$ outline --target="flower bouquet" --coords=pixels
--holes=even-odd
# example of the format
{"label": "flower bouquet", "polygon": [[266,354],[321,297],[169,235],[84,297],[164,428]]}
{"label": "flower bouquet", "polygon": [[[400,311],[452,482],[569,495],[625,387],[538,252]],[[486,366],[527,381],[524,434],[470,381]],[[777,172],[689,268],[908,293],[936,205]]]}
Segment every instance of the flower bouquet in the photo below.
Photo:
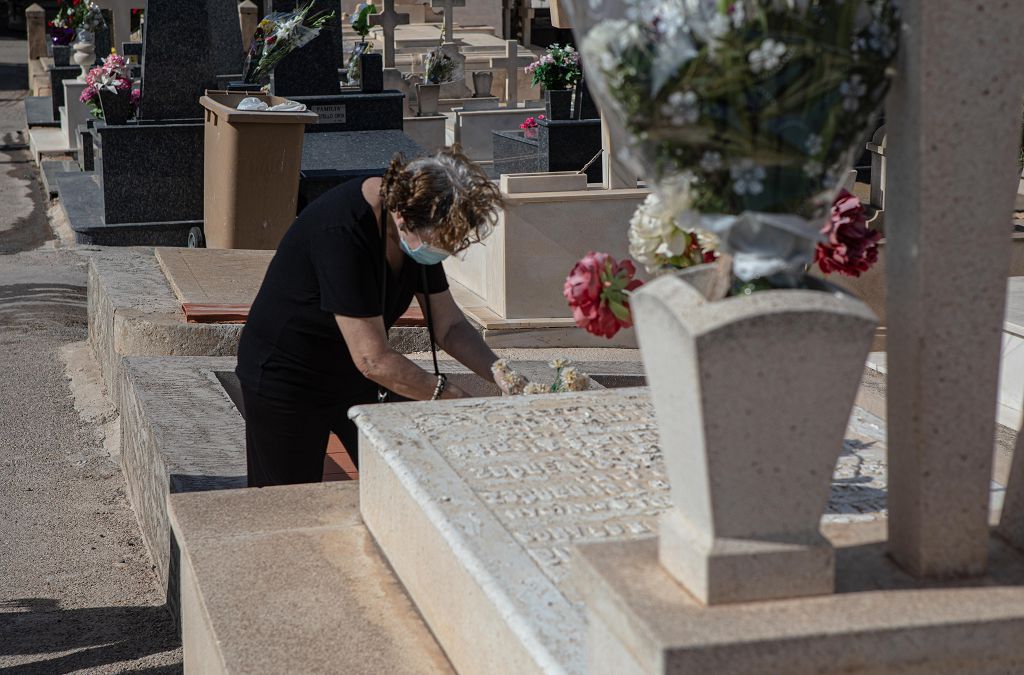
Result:
{"label": "flower bouquet", "polygon": [[541,58],[527,66],[525,71],[534,86],[540,85],[544,88],[548,115],[552,119],[566,119],[570,117],[572,101],[572,89],[578,85],[582,76],[582,72],[579,53],[571,46],[562,47],[554,43]]}
{"label": "flower bouquet", "polygon": [[79,100],[86,105],[93,117],[103,120],[108,124],[125,124],[137,111],[141,95],[139,90],[133,89],[129,73],[129,64],[123,56],[113,53],[102,62],[102,64],[91,69],[86,76],[86,85]]}
{"label": "flower bouquet", "polygon": [[591,379],[588,375],[580,371],[566,358],[555,358],[547,365],[555,371],[554,380],[548,385],[537,382],[529,382],[526,377],[512,369],[505,359],[500,359],[493,364],[492,371],[495,381],[504,395],[531,395],[585,391],[590,388]]}
{"label": "flower bouquet", "polygon": [[635,290],[642,286],[643,282],[635,278],[636,271],[632,262],[628,260],[619,261],[605,253],[590,252],[574,266],[564,284],[563,294],[572,310],[576,325],[595,335],[611,339],[623,328],[632,327],[632,319],[629,296]]}
{"label": "flower bouquet", "polygon": [[83,0],[76,8],[82,8],[77,10],[78,21],[77,28],[78,41],[92,43],[95,41],[95,33],[97,29],[106,26],[106,21],[99,6],[95,2]]}
{"label": "flower bouquet", "polygon": [[274,12],[264,18],[257,27],[247,56],[244,82],[255,83],[268,78],[272,70],[285,56],[306,45],[318,36],[326,22],[334,16],[334,12],[320,12],[312,16],[313,1],[304,7],[293,12]]}
{"label": "flower bouquet", "polygon": [[426,82],[430,84],[443,84],[452,81],[455,73],[455,60],[439,47],[428,52],[424,57],[424,69]]}
{"label": "flower bouquet", "polygon": [[527,138],[536,138],[540,120],[546,119],[544,115],[538,115],[536,118],[532,116],[526,118],[519,126],[520,129],[524,131],[524,136]]}
{"label": "flower bouquet", "polygon": [[52,44],[56,46],[66,46],[71,44],[76,34],[77,29],[86,8],[82,0],[60,0],[56,17],[49,23]]}
{"label": "flower bouquet", "polygon": [[353,30],[361,39],[354,45],[348,59],[347,66],[349,83],[357,85],[361,83],[361,56],[370,53],[373,49],[373,43],[367,40],[371,30],[370,17],[379,11],[372,1],[359,3],[349,18],[350,24]]}
{"label": "flower bouquet", "polygon": [[687,224],[717,233],[724,251],[732,254],[734,275],[742,282],[757,281],[771,287],[801,287],[805,269],[813,260],[821,228],[840,183],[852,163],[889,88],[891,64],[898,46],[899,16],[896,0],[627,0],[622,16],[576,11],[590,81],[608,113],[626,130],[628,158],[659,194],[669,212],[683,215]]}

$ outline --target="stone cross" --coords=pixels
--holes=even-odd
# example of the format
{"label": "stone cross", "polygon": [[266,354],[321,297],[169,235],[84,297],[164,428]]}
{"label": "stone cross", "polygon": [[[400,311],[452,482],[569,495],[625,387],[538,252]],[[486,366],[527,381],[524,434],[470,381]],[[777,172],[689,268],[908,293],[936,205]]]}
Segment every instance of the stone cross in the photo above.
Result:
{"label": "stone cross", "polygon": [[371,25],[382,27],[383,35],[383,53],[384,67],[389,68],[395,67],[395,33],[397,26],[410,24],[410,14],[398,13],[395,9],[395,0],[384,0],[384,9],[380,12],[371,16],[370,21]]}
{"label": "stone cross", "polygon": [[466,0],[431,0],[431,6],[434,8],[443,8],[445,30],[444,41],[449,43],[454,41],[454,7],[466,7]]}
{"label": "stone cross", "polygon": [[519,46],[517,40],[506,40],[506,57],[490,57],[490,67],[506,70],[506,100],[508,108],[515,108],[518,103],[518,77],[520,69],[532,63],[532,58],[518,56]]}
{"label": "stone cross", "polygon": [[[889,478],[889,552],[900,566],[919,577],[946,578],[985,574],[989,548],[989,511],[1001,346],[1010,259],[1011,225],[1019,147],[1006,139],[1020,139],[1020,109],[1024,78],[1014,37],[1024,33],[1024,2],[970,4],[957,0],[911,0],[903,4],[904,29],[900,48],[899,73],[887,103],[887,134],[886,246]],[[984,36],[984,47],[962,36]],[[959,252],[955,265],[950,263],[951,246]],[[965,222],[972,223],[969,238],[963,238]]]}

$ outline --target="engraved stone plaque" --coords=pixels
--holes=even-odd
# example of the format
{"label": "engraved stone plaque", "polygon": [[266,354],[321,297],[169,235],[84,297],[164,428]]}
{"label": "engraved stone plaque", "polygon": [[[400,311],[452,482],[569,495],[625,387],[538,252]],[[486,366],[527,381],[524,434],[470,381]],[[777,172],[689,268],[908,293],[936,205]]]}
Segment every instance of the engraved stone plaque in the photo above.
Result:
{"label": "engraved stone plaque", "polygon": [[346,105],[315,105],[311,107],[312,112],[318,113],[319,118],[317,124],[345,124],[347,120],[346,117]]}
{"label": "engraved stone plaque", "polygon": [[[587,392],[579,394],[361,407],[352,411],[360,429],[361,511],[368,526],[459,672],[509,672],[584,673],[584,611],[570,576],[574,544],[646,538],[657,534],[658,515],[670,506],[670,493],[660,449],[653,408],[645,388]],[[885,504],[884,422],[856,408],[835,475],[826,520],[864,520],[882,517]],[[508,630],[478,630],[494,621]]]}

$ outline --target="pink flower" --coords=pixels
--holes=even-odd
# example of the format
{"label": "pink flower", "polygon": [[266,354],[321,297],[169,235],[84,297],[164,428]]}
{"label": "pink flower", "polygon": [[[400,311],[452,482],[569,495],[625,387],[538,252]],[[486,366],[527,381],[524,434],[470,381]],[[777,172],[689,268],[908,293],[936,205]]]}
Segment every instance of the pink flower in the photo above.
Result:
{"label": "pink flower", "polygon": [[576,325],[595,335],[610,338],[622,328],[630,327],[632,322],[628,299],[630,293],[641,286],[642,282],[634,278],[636,272],[631,260],[616,261],[612,256],[605,253],[590,252],[574,266],[565,282],[563,293],[572,309]]}
{"label": "pink flower", "polygon": [[97,97],[97,90],[91,86],[86,86],[83,90],[80,96],[80,103],[88,103],[93,100]]}
{"label": "pink flower", "polygon": [[863,206],[858,198],[847,191],[842,190],[833,204],[830,219],[822,229],[822,233],[827,236],[827,241],[818,244],[815,256],[815,261],[823,273],[828,274],[835,272],[848,276],[859,277],[861,273],[868,271],[878,260],[878,242],[881,238],[881,233],[867,227]]}
{"label": "pink flower", "polygon": [[141,101],[141,90],[137,89],[133,89],[131,93],[130,98],[132,106],[137,108]]}

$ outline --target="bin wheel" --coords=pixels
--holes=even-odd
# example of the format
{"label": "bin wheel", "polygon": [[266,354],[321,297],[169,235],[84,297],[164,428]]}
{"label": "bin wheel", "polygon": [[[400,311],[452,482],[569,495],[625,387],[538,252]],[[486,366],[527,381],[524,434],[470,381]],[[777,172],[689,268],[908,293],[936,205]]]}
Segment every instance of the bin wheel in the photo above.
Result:
{"label": "bin wheel", "polygon": [[189,232],[188,237],[188,248],[205,248],[205,239],[203,231],[200,227],[192,227]]}

